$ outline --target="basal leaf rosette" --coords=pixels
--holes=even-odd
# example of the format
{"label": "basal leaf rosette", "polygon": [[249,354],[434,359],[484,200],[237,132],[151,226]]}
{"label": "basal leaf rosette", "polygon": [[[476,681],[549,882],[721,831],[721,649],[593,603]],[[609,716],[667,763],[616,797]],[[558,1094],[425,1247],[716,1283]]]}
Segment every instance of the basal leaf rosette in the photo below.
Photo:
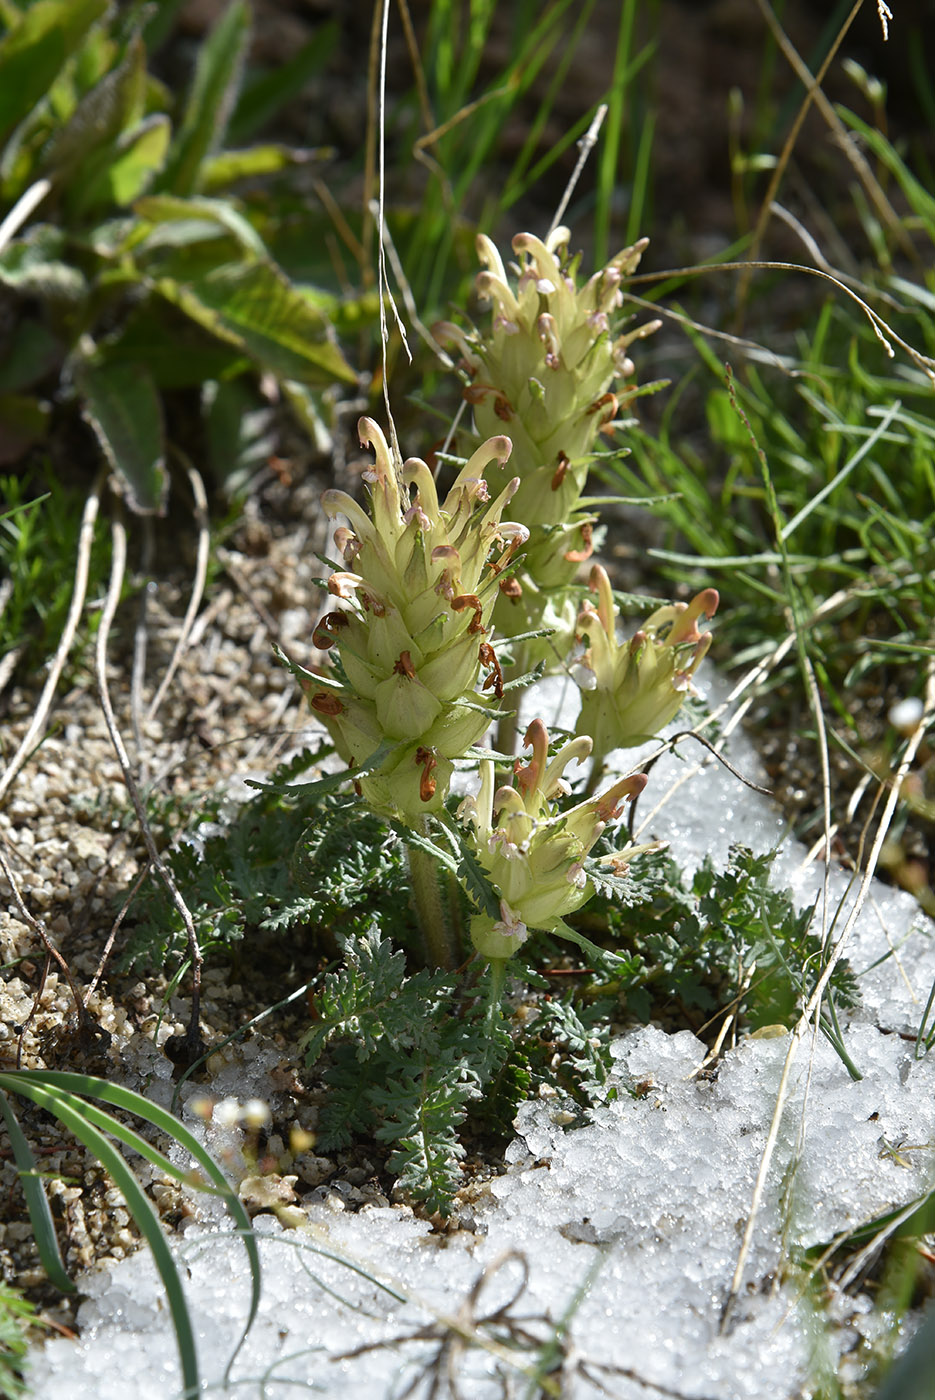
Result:
{"label": "basal leaf rosette", "polygon": [[[373,447],[375,465],[365,476],[370,488],[370,513],[342,491],[327,490],[321,500],[327,515],[346,519],[333,536],[347,568],[331,574],[328,591],[344,605],[323,615],[313,636],[316,646],[337,656],[340,665],[320,673],[308,689],[310,705],[329,729],[340,754],[353,767],[363,764],[382,746],[390,745],[388,754],[374,771],[359,778],[362,794],[373,807],[411,824],[444,802],[453,763],[484,735],[503,689],[500,668],[488,634],[499,583],[513,555],[528,536],[524,527],[500,518],[518,485],[515,477],[492,499],[484,473],[494,464],[502,469],[510,456],[511,440],[501,434],[483,443],[466,464],[441,504],[427,463],[412,457],[396,471],[383,433],[373,419],[360,419],[361,444]],[[486,673],[480,690],[475,689],[482,669]]]}
{"label": "basal leaf rosette", "polygon": [[568,764],[586,758],[592,745],[584,735],[569,741],[550,761],[548,731],[541,719],[535,719],[526,731],[525,744],[533,750],[528,764],[517,763],[512,784],[496,788],[493,761],[482,761],[480,789],[476,797],[465,798],[458,812],[464,822],[472,827],[475,855],[500,896],[500,919],[480,912],[471,919],[471,939],[476,950],[491,961],[513,957],[533,930],[557,932],[566,916],[581,907],[594,893],[583,863],[608,823],[618,818],[626,801],[639,795],[647,780],[643,773],[618,780],[608,791],[561,812],[557,800],[570,791],[562,775]]}
{"label": "basal leaf rosette", "polygon": [[629,346],[658,327],[656,321],[614,336],[610,319],[622,304],[622,281],[635,270],[648,240],[624,249],[580,287],[577,280],[579,258],[568,258],[569,230],[559,226],[544,242],[530,233],[516,234],[511,245],[519,261],[510,277],[492,240],[481,234],[476,242],[483,269],[476,282],[479,295],[494,306],[490,330],[467,334],[449,322],[435,328],[437,339],[457,346],[472,380],[464,394],[473,407],[478,435],[508,430],[514,445],[512,467],[521,477],[512,512],[532,531],[522,569],[497,614],[498,630],[513,637],[534,624],[533,607],[519,608],[520,591],[529,579],[537,588],[557,589],[570,584],[582,559],[589,557],[594,516],[578,506],[599,435],[615,420],[621,402],[636,391],[610,392],[614,380],[634,375]]}
{"label": "basal leaf rosette", "polygon": [[588,644],[580,665],[582,672],[581,709],[575,731],[593,738],[594,773],[598,775],[605,756],[614,749],[634,746],[654,737],[677,715],[686,695],[693,692],[692,678],[711,645],[712,632],[698,630],[699,619],[714,617],[720,597],[713,587],[701,591],[688,603],[669,604],[654,611],[629,641],[619,643],[616,630],[618,613],[608,575],[599,564],[591,569],[589,587],[598,597],[598,605],[585,601],[577,620],[578,639]]}

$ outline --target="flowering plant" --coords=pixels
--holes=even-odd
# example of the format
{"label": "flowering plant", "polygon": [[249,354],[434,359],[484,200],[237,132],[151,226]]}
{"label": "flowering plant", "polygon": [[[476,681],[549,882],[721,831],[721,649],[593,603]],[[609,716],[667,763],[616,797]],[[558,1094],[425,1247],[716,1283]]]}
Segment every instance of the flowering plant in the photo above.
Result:
{"label": "flowering plant", "polygon": [[[334,602],[313,631],[323,664],[300,675],[310,702],[351,770],[359,794],[375,812],[406,828],[413,895],[430,958],[446,966],[458,965],[460,948],[449,918],[459,901],[440,888],[440,868],[459,880],[472,907],[469,932],[473,949],[500,969],[536,929],[582,940],[563,921],[589,900],[598,877],[590,855],[603,830],[646,785],[642,773],[618,779],[601,795],[574,800],[564,771],[592,753],[591,788],[597,784],[606,753],[655,733],[675,714],[711,639],[696,623],[716,610],[717,593],[707,589],[691,602],[659,608],[629,644],[618,644],[610,580],[599,565],[590,573],[599,606],[581,600],[574,574],[592,551],[594,516],[583,493],[598,434],[615,420],[621,399],[609,386],[634,373],[628,347],[657,323],[614,334],[610,317],[621,306],[623,281],[638,263],[646,241],[624,250],[580,287],[577,260],[568,257],[568,230],[559,228],[544,241],[524,232],[512,240],[519,262],[514,283],[490,239],[480,237],[478,290],[496,309],[489,333],[467,335],[449,323],[435,332],[461,347],[479,443],[442,499],[427,463],[395,456],[374,420],[360,419],[360,442],[373,448],[375,461],[363,476],[370,490],[369,510],[338,489],[321,497],[326,515],[341,519],[333,538],[339,556],[326,585]],[[497,786],[495,763],[506,756],[476,752],[493,720],[512,721],[504,677],[495,637],[505,635],[512,665],[536,659],[523,632],[552,633],[547,659],[577,638],[588,643],[580,666],[589,678],[576,735],[549,758],[549,732],[538,718],[525,731],[532,757],[515,763],[512,781]],[[479,791],[461,803],[462,831],[445,813],[455,764],[479,764]],[[495,490],[489,479],[509,463],[510,477]],[[630,849],[601,859],[618,863],[635,853]]]}
{"label": "flowering plant", "polygon": [[548,756],[549,736],[542,719],[534,719],[527,730],[524,742],[533,752],[527,765],[516,764],[514,783],[495,788],[494,763],[486,759],[481,765],[480,792],[462,802],[458,814],[473,827],[473,842],[477,858],[501,894],[499,920],[479,911],[471,920],[470,937],[475,949],[490,960],[512,957],[534,928],[555,933],[565,916],[581,907],[593,892],[583,863],[608,823],[618,818],[626,801],[637,797],[647,782],[644,773],[622,778],[598,798],[590,798],[563,812],[557,800],[571,791],[563,776],[566,767],[589,756],[591,740],[581,736],[566,743],[550,761]]}
{"label": "flowering plant", "polygon": [[478,255],[485,269],[475,279],[479,296],[494,306],[490,331],[467,334],[448,321],[434,328],[439,341],[456,344],[471,380],[464,397],[473,405],[476,430],[481,436],[506,429],[514,442],[513,469],[521,479],[513,508],[532,533],[522,569],[497,611],[497,625],[505,634],[514,636],[541,623],[543,608],[551,608],[548,623],[559,635],[559,646],[570,639],[575,608],[549,595],[571,583],[578,565],[592,554],[595,516],[580,502],[599,434],[610,430],[621,404],[637,392],[632,387],[620,393],[609,392],[614,379],[631,377],[636,371],[628,347],[660,326],[658,320],[614,335],[610,318],[622,303],[621,282],[636,269],[648,241],[644,239],[620,252],[580,288],[577,284],[578,259],[568,257],[569,229],[559,226],[543,241],[529,233],[516,234],[511,245],[520,260],[514,285],[493,242],[482,234],[477,239]]}
{"label": "flowering plant", "polygon": [[692,678],[711,645],[712,633],[699,631],[698,619],[714,617],[720,599],[714,588],[703,589],[689,603],[668,604],[654,611],[628,642],[619,643],[616,634],[617,611],[607,573],[599,564],[591,568],[589,587],[598,597],[597,607],[589,600],[583,603],[577,622],[578,638],[589,643],[580,664],[582,695],[577,730],[592,737],[595,778],[599,777],[604,758],[612,749],[631,747],[657,735],[677,714],[687,694],[693,691]]}
{"label": "flowering plant", "polygon": [[[341,669],[322,670],[308,686],[309,702],[331,733],[338,751],[353,768],[387,745],[389,754],[359,783],[363,797],[377,810],[410,822],[441,806],[448,790],[453,760],[466,752],[487,731],[503,688],[499,664],[487,636],[499,583],[515,551],[528,537],[524,526],[500,519],[519,482],[514,476],[492,501],[484,473],[494,464],[502,468],[510,456],[511,441],[502,435],[483,442],[461,471],[443,503],[439,502],[432,474],[421,459],[408,459],[397,473],[385,437],[374,420],[362,418],[359,427],[362,442],[375,450],[375,465],[366,475],[372,491],[369,515],[344,491],[327,490],[321,500],[327,513],[349,521],[337,529],[334,540],[348,568],[335,570],[328,581],[328,591],[347,606],[324,615],[312,636],[319,649],[336,651]],[[481,669],[487,672],[481,691],[475,689]]]}

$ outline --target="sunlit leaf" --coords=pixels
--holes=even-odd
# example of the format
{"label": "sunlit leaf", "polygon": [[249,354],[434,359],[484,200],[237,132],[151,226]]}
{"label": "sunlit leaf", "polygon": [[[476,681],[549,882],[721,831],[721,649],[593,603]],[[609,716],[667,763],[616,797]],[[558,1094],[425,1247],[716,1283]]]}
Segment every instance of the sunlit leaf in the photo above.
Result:
{"label": "sunlit leaf", "polygon": [[250,10],[244,0],[233,0],[200,50],[194,80],[179,133],[173,145],[160,185],[163,190],[184,196],[199,189],[201,163],[221,145],[237,97],[249,39]]}
{"label": "sunlit leaf", "polygon": [[65,62],[81,44],[89,29],[106,11],[109,0],[39,0],[26,11],[19,24],[0,41],[0,138],[19,122],[47,92]]}

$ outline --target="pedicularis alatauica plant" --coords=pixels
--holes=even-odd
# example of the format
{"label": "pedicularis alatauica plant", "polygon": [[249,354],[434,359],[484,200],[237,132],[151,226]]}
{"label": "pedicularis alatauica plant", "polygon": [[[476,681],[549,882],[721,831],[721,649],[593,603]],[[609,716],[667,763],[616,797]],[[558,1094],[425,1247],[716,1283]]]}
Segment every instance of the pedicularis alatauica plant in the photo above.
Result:
{"label": "pedicularis alatauica plant", "polygon": [[521,571],[506,590],[495,617],[499,632],[510,637],[546,626],[552,629],[551,647],[525,648],[524,661],[567,648],[574,630],[575,603],[570,589],[579,565],[591,555],[596,516],[581,499],[601,432],[611,432],[619,407],[637,392],[633,386],[610,388],[635,373],[628,347],[660,326],[656,320],[624,332],[610,323],[622,304],[622,283],[637,267],[648,239],[623,250],[581,287],[577,286],[578,258],[568,258],[569,229],[558,226],[544,242],[528,232],[516,235],[511,246],[520,260],[514,286],[494,244],[482,234],[476,244],[484,268],[475,281],[479,296],[493,305],[491,328],[467,333],[448,321],[434,328],[440,343],[456,346],[470,380],[464,396],[473,406],[477,433],[508,431],[513,442],[512,468],[521,478],[513,510],[531,532]]}
{"label": "pedicularis alatauica plant", "polygon": [[[619,334],[610,321],[622,304],[622,282],[637,264],[645,243],[624,250],[579,289],[565,228],[558,228],[544,243],[530,234],[518,234],[512,245],[520,260],[514,285],[490,239],[480,236],[478,292],[495,305],[491,329],[466,335],[449,323],[436,333],[461,347],[480,445],[467,460],[442,502],[427,463],[394,455],[375,421],[360,420],[361,443],[374,449],[369,513],[341,491],[326,491],[322,501],[328,516],[345,518],[333,536],[338,558],[326,586],[337,603],[320,620],[313,639],[330,661],[302,678],[310,701],[352,771],[361,796],[378,813],[419,835],[409,854],[414,894],[429,957],[454,967],[464,955],[458,929],[443,929],[458,902],[439,897],[439,871],[446,865],[459,878],[472,911],[467,927],[474,950],[501,969],[535,930],[568,936],[565,916],[579,909],[595,891],[589,861],[596,840],[646,784],[643,774],[622,778],[602,794],[572,803],[564,771],[595,751],[592,772],[598,778],[608,752],[651,738],[674,717],[711,640],[696,624],[716,611],[717,593],[709,588],[692,601],[658,609],[623,647],[616,640],[616,611],[607,572],[596,566],[590,575],[600,608],[585,602],[575,574],[592,549],[595,515],[582,501],[599,433],[612,427],[620,400],[636,392],[628,385],[616,396],[609,385],[634,373],[628,347],[654,325]],[[577,657],[586,685],[577,735],[550,758],[548,731],[539,717],[527,729],[528,763],[476,750],[495,718],[514,719],[510,701],[530,677],[504,682],[511,663],[533,659],[529,643],[543,639],[537,675],[549,657],[567,668]],[[448,798],[455,767],[480,767],[478,792],[460,805],[458,826]],[[512,765],[512,783],[497,783],[496,762]],[[602,857],[619,872],[628,857],[625,850]]]}

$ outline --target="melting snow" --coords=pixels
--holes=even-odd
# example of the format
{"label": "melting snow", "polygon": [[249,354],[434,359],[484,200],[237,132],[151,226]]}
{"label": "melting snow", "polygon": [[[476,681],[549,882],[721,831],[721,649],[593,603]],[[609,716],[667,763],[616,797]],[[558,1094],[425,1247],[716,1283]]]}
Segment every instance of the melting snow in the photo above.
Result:
{"label": "melting snow", "polygon": [[[349,1400],[429,1394],[433,1378],[451,1368],[461,1395],[474,1399],[527,1394],[545,1343],[559,1332],[548,1375],[565,1398],[630,1400],[659,1394],[720,1400],[777,1400],[806,1393],[823,1346],[833,1362],[876,1326],[864,1296],[839,1298],[829,1312],[815,1313],[804,1279],[781,1271],[789,1247],[820,1242],[929,1188],[935,1131],[935,1058],[916,1060],[912,1040],[935,975],[933,930],[910,898],[876,883],[848,946],[864,999],[845,1027],[846,1045],[864,1078],[855,1083],[822,1036],[802,1045],[738,1301],[723,1335],[720,1320],[739,1248],[790,1036],[745,1040],[723,1056],[715,1078],[697,1074],[706,1049],[689,1031],[671,1035],[649,1026],[618,1038],[613,1053],[622,1085],[641,1082],[641,1098],[626,1094],[594,1111],[592,1123],[569,1132],[553,1099],[522,1105],[505,1173],[474,1194],[457,1233],[441,1237],[405,1209],[370,1207],[346,1214],[337,1195],[309,1206],[307,1229],[284,1229],[273,1216],[258,1217],[264,1277],[260,1315],[225,1384],[224,1372],[248,1309],[249,1280],[242,1245],[209,1219],[174,1246],[186,1272],[202,1370],[212,1394],[288,1400],[314,1390]],[[176,1349],[159,1280],[145,1251],[111,1269],[83,1277],[79,1341],[53,1340],[33,1356],[32,1387],[39,1400],[164,1400],[180,1392]],[[656,764],[642,807],[680,783],[670,801],[654,809],[645,835],[669,839],[678,864],[691,869],[707,852],[720,862],[733,840],[767,850],[784,838],[784,824],[771,805],[714,762],[689,777],[699,755],[685,747]],[[822,883],[822,862],[804,867],[804,849],[787,841],[773,881],[793,885],[798,903],[811,903]],[[259,1055],[247,1076],[214,1092],[264,1097],[265,1058]],[[756,757],[742,735],[735,735],[730,759],[746,776],[757,777]],[[831,909],[846,897],[847,875],[831,872]],[[544,692],[553,711],[563,698],[555,689]]]}

